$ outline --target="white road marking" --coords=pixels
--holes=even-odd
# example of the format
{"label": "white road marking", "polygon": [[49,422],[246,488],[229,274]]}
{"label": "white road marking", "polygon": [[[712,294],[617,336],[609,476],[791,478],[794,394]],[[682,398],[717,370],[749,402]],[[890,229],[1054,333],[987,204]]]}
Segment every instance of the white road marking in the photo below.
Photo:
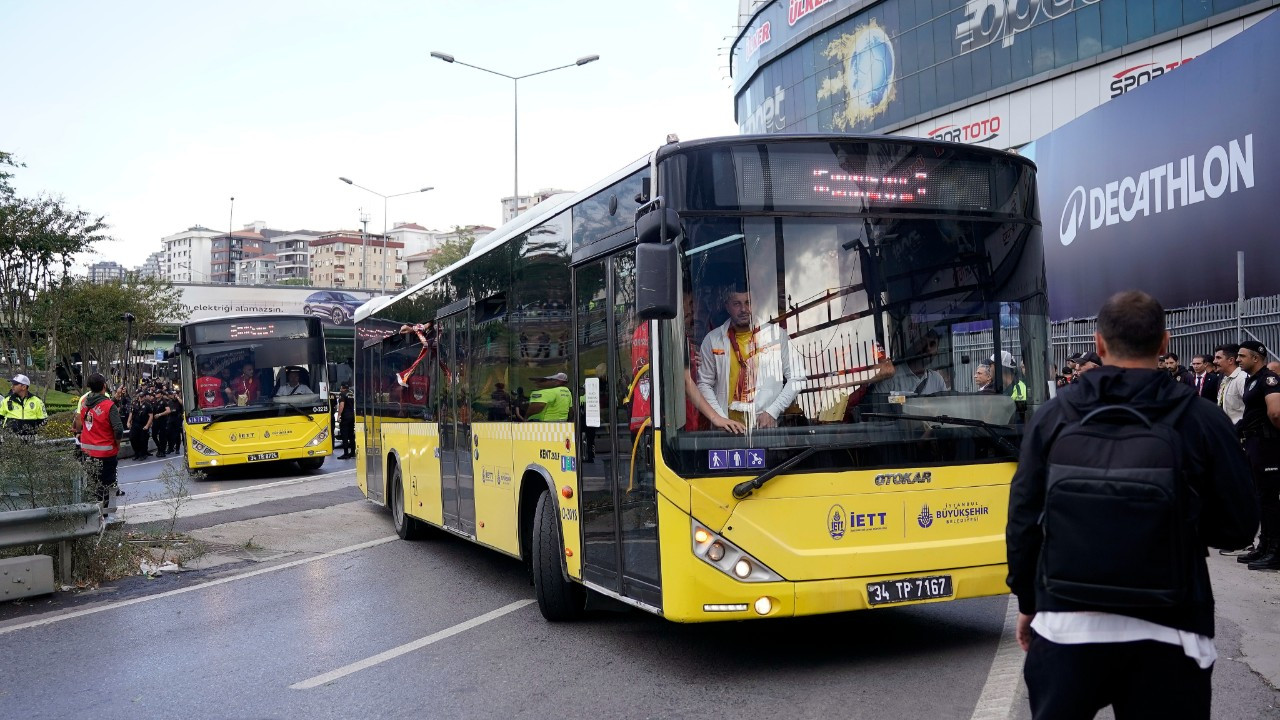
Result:
{"label": "white road marking", "polygon": [[414,641],[388,650],[368,658],[291,685],[289,689],[302,690],[311,689],[379,664],[453,636],[520,609],[533,603],[534,599],[523,599]]}
{"label": "white road marking", "polygon": [[398,536],[394,535],[342,548],[317,555],[235,575],[219,578],[206,582],[155,594],[82,609],[22,623],[0,627],[0,635],[52,624],[58,622],[195,591],[290,568],[373,547],[397,540]]}
{"label": "white road marking", "polygon": [[[348,473],[354,475],[354,469],[350,469],[312,476],[307,476],[274,482],[253,485],[206,493],[189,495],[188,500],[205,499],[297,484],[312,481],[341,477]],[[121,507],[126,509],[160,505],[170,501],[162,499],[129,504]],[[156,482],[152,480],[145,482]]]}
{"label": "white road marking", "polygon": [[1012,716],[1014,703],[1021,680],[1025,654],[1016,640],[1016,631],[1018,608],[1016,596],[1010,594],[1001,638],[986,681],[970,720],[1006,720]]}

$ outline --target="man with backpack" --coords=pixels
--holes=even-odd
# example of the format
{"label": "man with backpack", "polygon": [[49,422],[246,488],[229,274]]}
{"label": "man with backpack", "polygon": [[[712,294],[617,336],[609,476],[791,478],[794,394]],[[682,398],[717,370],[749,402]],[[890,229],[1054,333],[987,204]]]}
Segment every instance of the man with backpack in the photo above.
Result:
{"label": "man with backpack", "polygon": [[1118,720],[1135,717],[1209,718],[1213,662],[1214,607],[1206,561],[1207,545],[1235,550],[1250,543],[1258,524],[1258,509],[1247,462],[1226,415],[1152,362],[1169,345],[1162,306],[1146,293],[1132,290],[1112,296],[1100,311],[1095,339],[1101,366],[1081,376],[1036,412],[1024,438],[1018,468],[1011,485],[1007,540],[1009,584],[1019,603],[1017,639],[1028,653],[1024,672],[1034,718],[1090,718],[1110,704]]}

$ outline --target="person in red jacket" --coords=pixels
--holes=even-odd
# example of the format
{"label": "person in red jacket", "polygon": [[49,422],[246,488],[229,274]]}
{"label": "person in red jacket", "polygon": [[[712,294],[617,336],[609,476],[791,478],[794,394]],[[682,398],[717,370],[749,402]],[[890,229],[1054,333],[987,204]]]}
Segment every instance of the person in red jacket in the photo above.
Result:
{"label": "person in red jacket", "polygon": [[89,477],[96,480],[96,496],[105,508],[116,486],[119,445],[124,433],[122,421],[114,402],[105,391],[105,377],[99,373],[92,373],[87,381],[90,392],[73,421],[73,429],[79,433],[81,450],[87,457],[86,463]]}
{"label": "person in red jacket", "polygon": [[213,368],[206,363],[201,370],[201,375],[195,381],[197,404],[200,409],[206,408],[221,407],[225,404],[224,394],[225,384],[221,378],[214,374]]}

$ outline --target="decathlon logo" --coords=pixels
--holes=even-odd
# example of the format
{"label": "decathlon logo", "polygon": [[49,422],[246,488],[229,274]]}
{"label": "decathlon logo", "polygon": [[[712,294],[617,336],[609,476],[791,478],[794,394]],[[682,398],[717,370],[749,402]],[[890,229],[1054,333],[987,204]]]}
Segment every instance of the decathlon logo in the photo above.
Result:
{"label": "decathlon logo", "polygon": [[1064,246],[1070,245],[1074,240],[1086,210],[1087,202],[1087,195],[1083,186],[1078,186],[1069,197],[1064,208],[1060,224],[1060,239]]}
{"label": "decathlon logo", "polygon": [[1087,213],[1089,230],[1132,221],[1138,218],[1171,211],[1254,187],[1253,134],[1247,134],[1241,139],[1213,146],[1202,157],[1192,154],[1167,163],[1157,165],[1134,176],[1129,176],[1088,189],[1079,185],[1072,191],[1065,202],[1060,222],[1060,240],[1064,246],[1070,245],[1085,227],[1085,217]]}

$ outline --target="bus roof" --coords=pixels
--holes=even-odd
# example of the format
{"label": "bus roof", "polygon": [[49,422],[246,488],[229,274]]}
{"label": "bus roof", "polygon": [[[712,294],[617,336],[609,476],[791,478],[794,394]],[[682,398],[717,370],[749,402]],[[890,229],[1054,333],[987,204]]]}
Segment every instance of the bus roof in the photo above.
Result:
{"label": "bus roof", "polygon": [[656,161],[661,162],[671,155],[708,146],[728,147],[739,145],[821,142],[899,144],[918,146],[932,146],[948,150],[1007,159],[1014,159],[1035,168],[1035,163],[1030,159],[1014,152],[981,146],[927,138],[889,135],[841,134],[757,134],[723,137],[703,138],[663,145],[656,151]]}
{"label": "bus roof", "polygon": [[439,278],[446,275],[463,266],[492,249],[500,246],[630,175],[647,166],[651,162],[652,154],[647,154],[614,173],[578,192],[556,194],[498,228],[475,241],[467,256],[399,293],[384,302],[376,303],[372,300],[362,305],[356,310],[354,318],[356,322],[362,321],[375,312],[426,287]]}

